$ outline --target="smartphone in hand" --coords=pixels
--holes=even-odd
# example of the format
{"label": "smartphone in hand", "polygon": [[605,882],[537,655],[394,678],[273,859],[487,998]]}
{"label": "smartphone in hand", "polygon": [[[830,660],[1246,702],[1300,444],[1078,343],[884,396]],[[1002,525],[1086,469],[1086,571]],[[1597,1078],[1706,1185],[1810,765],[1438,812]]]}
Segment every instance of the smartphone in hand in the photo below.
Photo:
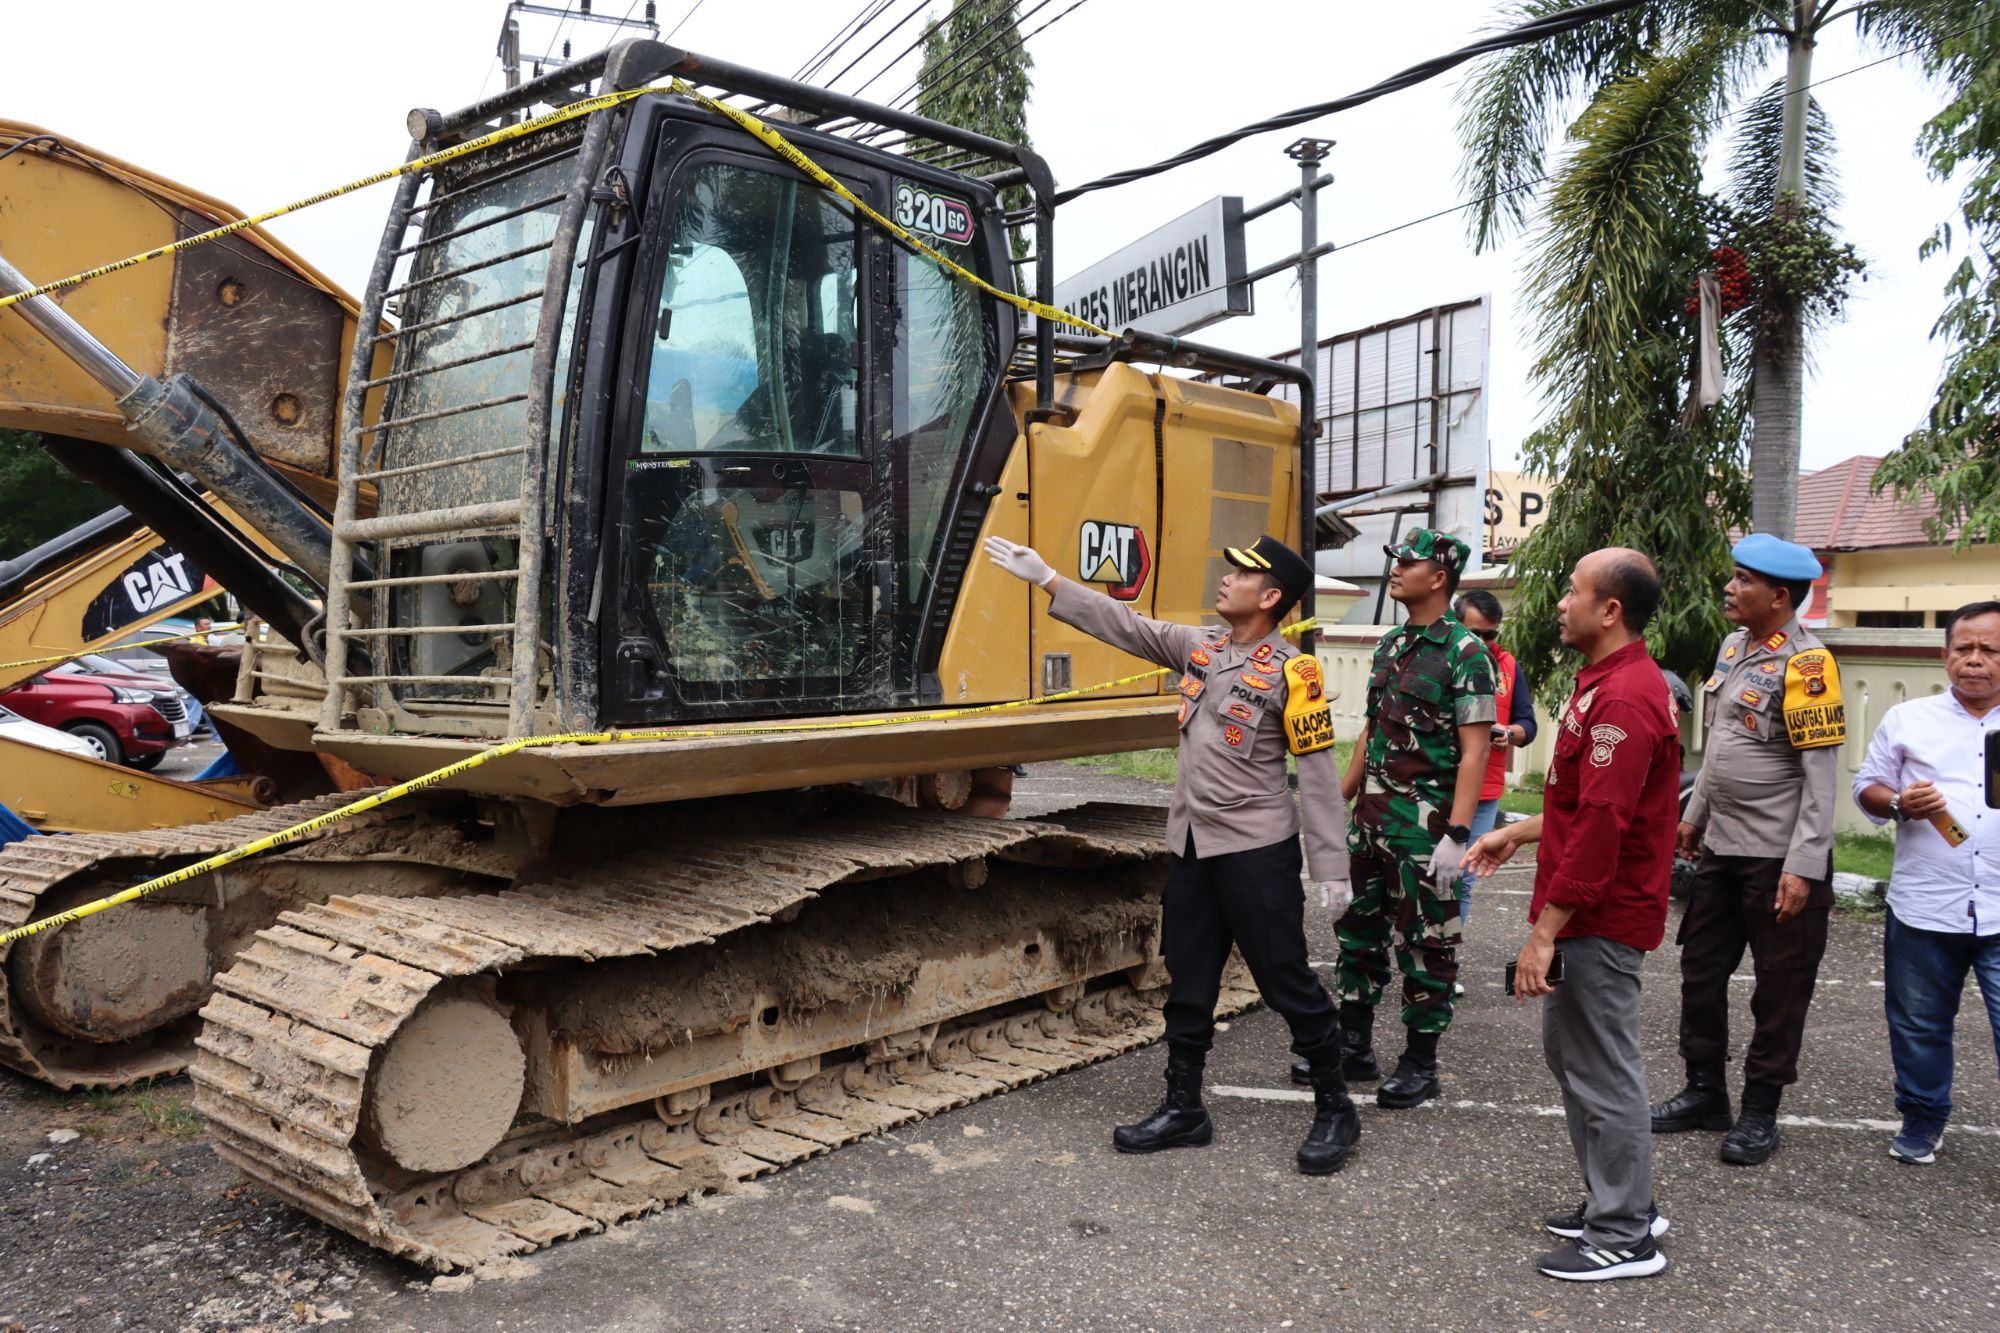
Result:
{"label": "smartphone in hand", "polygon": [[[1559,947],[1553,953],[1545,979],[1551,986],[1559,984],[1563,978],[1563,956]],[[1505,969],[1505,978],[1506,994],[1511,997],[1516,993],[1517,962],[1509,962]]]}

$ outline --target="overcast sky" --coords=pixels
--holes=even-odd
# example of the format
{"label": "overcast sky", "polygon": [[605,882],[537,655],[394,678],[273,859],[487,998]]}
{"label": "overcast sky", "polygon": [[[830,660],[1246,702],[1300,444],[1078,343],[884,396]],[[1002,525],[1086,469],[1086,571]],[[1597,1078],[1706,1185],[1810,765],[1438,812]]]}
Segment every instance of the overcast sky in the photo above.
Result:
{"label": "overcast sky", "polygon": [[[454,107],[501,86],[493,53],[505,6],[495,0],[343,0],[339,3],[102,0],[89,6],[8,4],[9,71],[0,96],[0,117],[29,121],[257,212],[402,160],[410,106]],[[1427,0],[1421,7],[1301,0],[1219,4],[1176,0],[1050,1],[1024,28],[1063,17],[1028,43],[1036,62],[1031,134],[1063,185],[1154,160],[1216,132],[1353,90],[1471,38],[1495,10],[1489,0]],[[1806,399],[1803,451],[1808,469],[1891,448],[1924,416],[1944,352],[1929,337],[1947,261],[1917,262],[1917,246],[1939,220],[1953,216],[1953,190],[1929,180],[1912,145],[1940,98],[1905,60],[1839,77],[1816,90],[1837,127],[1846,200],[1838,220],[1871,265],[1845,323],[1823,339]],[[1080,200],[1059,213],[1058,272],[1065,275],[1215,194],[1262,202],[1298,181],[1284,146],[1304,133],[1339,140],[1331,165],[1338,183],[1322,195],[1322,237],[1345,243],[1458,202],[1453,99],[1463,76],[1454,73],[1347,114],[1255,139],[1186,169]],[[1527,388],[1518,283],[1526,242],[1475,258],[1455,216],[1341,250],[1321,266],[1322,336],[1483,293],[1493,298],[1491,441],[1495,466],[1510,467],[1539,410]],[[856,11],[861,0],[660,0],[660,19],[683,47],[790,75]],[[277,221],[271,229],[353,291],[363,284],[391,187],[387,185]],[[1202,338],[1261,355],[1297,345],[1298,292],[1290,277],[1260,285],[1255,316],[1213,325]],[[1296,213],[1287,209],[1251,226],[1248,261],[1254,266],[1297,245]],[[1826,79],[1875,60],[1845,25],[1817,49],[1815,79]],[[850,91],[917,32],[914,20],[837,85]],[[604,26],[569,25],[579,51],[601,43]],[[555,21],[527,18],[525,47],[550,39]],[[914,62],[867,90],[894,93],[914,78]],[[892,0],[889,19],[900,18],[916,0]],[[622,0],[597,0],[600,12],[625,13]]]}

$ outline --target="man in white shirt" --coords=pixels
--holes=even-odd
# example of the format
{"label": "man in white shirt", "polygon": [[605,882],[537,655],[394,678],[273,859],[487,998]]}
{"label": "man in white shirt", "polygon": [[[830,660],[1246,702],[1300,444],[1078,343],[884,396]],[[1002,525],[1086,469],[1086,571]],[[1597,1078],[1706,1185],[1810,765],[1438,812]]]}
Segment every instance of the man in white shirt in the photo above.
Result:
{"label": "man in white shirt", "polygon": [[1985,737],[2000,727],[2000,600],[1961,606],[1948,621],[1943,659],[1951,690],[1897,705],[1884,714],[1852,789],[1858,805],[1877,824],[1896,822],[1896,847],[1885,935],[1885,988],[1897,1106],[1904,1120],[1889,1152],[1897,1161],[1920,1165],[1933,1163],[1951,1110],[1954,1026],[1968,971],[1976,973],[2000,1053],[2000,812],[1985,807]]}

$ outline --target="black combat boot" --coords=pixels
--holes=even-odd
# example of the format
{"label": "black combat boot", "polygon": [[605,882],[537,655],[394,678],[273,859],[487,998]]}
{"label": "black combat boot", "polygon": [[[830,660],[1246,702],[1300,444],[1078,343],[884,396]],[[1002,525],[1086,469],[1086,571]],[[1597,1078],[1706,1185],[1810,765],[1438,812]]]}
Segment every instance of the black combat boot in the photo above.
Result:
{"label": "black combat boot", "polygon": [[1669,1099],[1651,1108],[1652,1132],[1671,1133],[1696,1129],[1725,1130],[1731,1127],[1731,1107],[1723,1072],[1720,1067],[1689,1065],[1687,1087]]}
{"label": "black combat boot", "polygon": [[1309,1067],[1315,1095],[1315,1117],[1306,1137],[1297,1152],[1298,1171],[1307,1175],[1328,1175],[1340,1170],[1350,1149],[1358,1140],[1360,1129],[1357,1111],[1347,1091],[1338,1058],[1330,1056]]}
{"label": "black combat boot", "polygon": [[1377,1106],[1387,1109],[1406,1109],[1415,1107],[1437,1096],[1440,1090],[1436,1054],[1439,1034],[1413,1032],[1408,1033],[1408,1045],[1393,1074],[1380,1085],[1377,1096]]}
{"label": "black combat boot", "polygon": [[[1381,1072],[1372,1048],[1374,1007],[1352,1002],[1343,1002],[1340,1011],[1343,1075],[1347,1082],[1371,1082],[1381,1079]],[[1310,1085],[1312,1081],[1310,1063],[1301,1057],[1290,1066],[1290,1081],[1302,1085]]]}
{"label": "black combat boot", "polygon": [[1777,1112],[1782,1089],[1774,1084],[1747,1083],[1743,1093],[1741,1114],[1721,1143],[1719,1153],[1722,1162],[1737,1165],[1759,1165],[1768,1160],[1778,1145]]}
{"label": "black combat boot", "polygon": [[1170,1053],[1166,1073],[1167,1092],[1164,1102],[1148,1116],[1136,1124],[1116,1127],[1113,1137],[1114,1146],[1119,1152],[1139,1154],[1180,1146],[1206,1146],[1213,1138],[1212,1121],[1200,1098],[1203,1066],[1182,1054]]}

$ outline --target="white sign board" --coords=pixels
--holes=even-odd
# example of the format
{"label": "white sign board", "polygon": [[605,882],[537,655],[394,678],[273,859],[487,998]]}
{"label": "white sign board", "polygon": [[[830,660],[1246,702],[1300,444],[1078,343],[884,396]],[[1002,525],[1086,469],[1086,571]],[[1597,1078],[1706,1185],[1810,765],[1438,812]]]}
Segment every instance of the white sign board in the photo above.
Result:
{"label": "white sign board", "polygon": [[1181,335],[1234,315],[1252,313],[1252,299],[1245,272],[1241,197],[1216,197],[1056,285],[1054,305],[1115,333],[1131,327],[1163,335]]}

